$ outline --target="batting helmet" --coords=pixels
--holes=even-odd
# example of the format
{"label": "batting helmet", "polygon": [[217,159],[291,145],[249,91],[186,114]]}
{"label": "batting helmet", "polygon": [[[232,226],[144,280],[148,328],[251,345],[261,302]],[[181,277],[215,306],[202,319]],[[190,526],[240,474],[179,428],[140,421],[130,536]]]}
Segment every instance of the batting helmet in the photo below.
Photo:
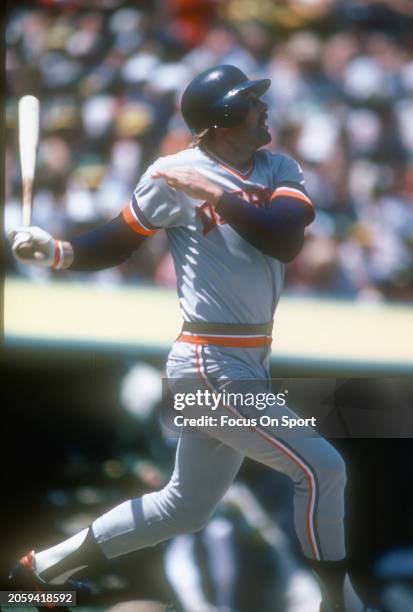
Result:
{"label": "batting helmet", "polygon": [[271,83],[270,79],[251,80],[237,67],[230,65],[222,65],[207,70],[193,79],[184,92],[181,103],[181,110],[184,120],[193,133],[197,133],[209,127],[234,127],[241,123],[248,113],[250,103],[244,93],[253,89],[260,97],[266,92]]}

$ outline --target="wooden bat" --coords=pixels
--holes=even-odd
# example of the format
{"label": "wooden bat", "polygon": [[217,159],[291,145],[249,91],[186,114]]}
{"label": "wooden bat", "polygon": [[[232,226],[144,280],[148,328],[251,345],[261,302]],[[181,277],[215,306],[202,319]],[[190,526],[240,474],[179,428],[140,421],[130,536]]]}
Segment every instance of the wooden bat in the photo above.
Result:
{"label": "wooden bat", "polygon": [[21,165],[22,182],[23,190],[23,226],[30,226],[31,222],[32,202],[33,185],[36,159],[36,153],[39,136],[39,100],[35,97],[31,95],[26,95],[19,100],[18,109],[19,141],[19,149]]}

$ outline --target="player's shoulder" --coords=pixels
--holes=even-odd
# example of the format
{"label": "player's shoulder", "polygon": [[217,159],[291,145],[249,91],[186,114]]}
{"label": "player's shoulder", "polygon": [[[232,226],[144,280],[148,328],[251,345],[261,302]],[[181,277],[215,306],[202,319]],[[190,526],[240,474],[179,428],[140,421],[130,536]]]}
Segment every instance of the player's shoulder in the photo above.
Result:
{"label": "player's shoulder", "polygon": [[256,152],[256,160],[272,168],[276,172],[281,170],[292,166],[300,168],[300,166],[294,158],[287,154],[283,152],[273,152],[268,149],[261,149]]}
{"label": "player's shoulder", "polygon": [[297,161],[287,154],[283,152],[277,152],[275,153],[269,150],[262,150],[258,151],[260,162],[265,171],[272,177],[272,181],[274,185],[287,181],[291,183],[296,183],[304,186],[304,178],[302,169]]}
{"label": "player's shoulder", "polygon": [[174,154],[160,157],[155,160],[148,169],[152,171],[155,170],[163,170],[174,167],[188,165],[192,165],[200,160],[201,157],[199,149],[194,147],[190,148],[184,149]]}

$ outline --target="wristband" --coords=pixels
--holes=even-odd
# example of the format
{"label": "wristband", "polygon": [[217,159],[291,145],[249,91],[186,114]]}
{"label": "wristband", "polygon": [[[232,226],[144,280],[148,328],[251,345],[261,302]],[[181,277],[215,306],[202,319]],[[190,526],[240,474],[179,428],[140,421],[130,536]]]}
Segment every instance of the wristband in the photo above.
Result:
{"label": "wristband", "polygon": [[70,265],[71,259],[71,255],[70,248],[68,244],[60,240],[53,240],[53,244],[54,248],[52,269],[59,270],[64,269]]}

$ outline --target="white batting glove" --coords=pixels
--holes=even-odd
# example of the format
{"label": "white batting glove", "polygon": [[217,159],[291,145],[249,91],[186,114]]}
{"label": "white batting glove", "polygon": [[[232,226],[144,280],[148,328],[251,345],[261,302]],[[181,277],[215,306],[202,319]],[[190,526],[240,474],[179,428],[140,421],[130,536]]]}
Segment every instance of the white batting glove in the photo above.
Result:
{"label": "white batting glove", "polygon": [[8,237],[10,242],[13,255],[19,262],[40,267],[47,268],[61,269],[70,265],[71,257],[71,248],[69,243],[56,240],[46,231],[38,227],[23,227],[17,228],[9,232]]}

